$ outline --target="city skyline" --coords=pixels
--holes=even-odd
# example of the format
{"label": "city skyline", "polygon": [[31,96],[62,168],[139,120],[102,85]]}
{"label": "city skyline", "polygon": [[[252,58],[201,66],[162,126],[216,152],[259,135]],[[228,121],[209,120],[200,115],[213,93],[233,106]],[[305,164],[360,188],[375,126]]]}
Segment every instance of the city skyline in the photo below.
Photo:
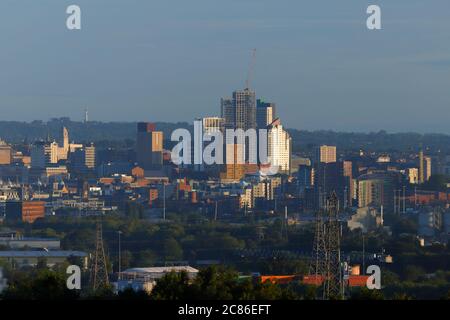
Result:
{"label": "city skyline", "polygon": [[[305,1],[291,0],[150,0],[4,0],[0,2],[0,219],[0,305],[25,301],[52,303],[102,301],[112,304],[100,307],[103,317],[119,308],[129,313],[140,305],[148,311],[159,305],[166,316],[188,317],[259,316],[278,319],[281,310],[290,314],[323,304],[342,303],[353,308],[365,301],[450,300],[450,76],[450,0]],[[22,309],[36,310],[13,305],[11,314],[19,315]],[[121,308],[122,301],[136,301],[131,308]]]}
{"label": "city skyline", "polygon": [[5,48],[0,55],[4,67],[0,79],[0,108],[4,120],[30,121],[65,116],[82,120],[83,109],[88,107],[91,120],[133,122],[145,118],[160,122],[192,121],[196,117],[219,115],[220,98],[235,89],[244,88],[253,47],[257,49],[256,64],[251,87],[260,98],[277,103],[286,128],[310,130],[327,129],[348,132],[367,132],[383,130],[390,132],[450,133],[447,121],[450,115],[450,95],[447,89],[450,51],[447,31],[449,24],[445,14],[450,5],[447,1],[435,0],[433,8],[420,1],[378,1],[383,11],[383,29],[378,32],[369,32],[365,27],[367,3],[355,4],[326,2],[327,9],[321,4],[286,1],[276,4],[269,1],[229,1],[225,3],[200,1],[188,4],[179,1],[175,6],[161,2],[121,4],[117,1],[77,1],[83,11],[83,29],[75,32],[65,30],[65,7],[70,3],[47,0],[40,3],[29,2],[27,7],[11,1],[0,4],[0,28],[4,37]]}

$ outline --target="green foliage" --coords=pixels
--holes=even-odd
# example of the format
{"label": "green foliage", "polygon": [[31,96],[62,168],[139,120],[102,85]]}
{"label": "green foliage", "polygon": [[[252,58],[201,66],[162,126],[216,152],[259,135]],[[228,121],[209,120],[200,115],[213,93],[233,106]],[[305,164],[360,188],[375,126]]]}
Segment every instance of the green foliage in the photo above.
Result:
{"label": "green foliage", "polygon": [[125,205],[125,215],[128,217],[136,219],[142,219],[144,215],[144,209],[143,205],[134,201],[127,201]]}
{"label": "green foliage", "polygon": [[3,293],[2,298],[6,300],[70,300],[79,298],[78,292],[72,290],[68,290],[66,286],[66,279],[64,274],[46,269],[40,269],[35,273],[33,272],[25,274],[21,274],[16,277],[9,278],[9,286]]}
{"label": "green foliage", "polygon": [[383,300],[384,296],[381,290],[371,290],[365,287],[361,288],[358,288],[352,289],[350,300]]}
{"label": "green foliage", "polygon": [[150,250],[142,250],[144,251],[140,251],[136,256],[134,263],[135,266],[142,266],[140,267],[150,266],[154,264],[157,260],[157,256],[154,251]]}
{"label": "green foliage", "polygon": [[188,275],[184,272],[176,273],[172,272],[167,274],[161,279],[157,283],[155,287],[152,291],[151,298],[157,300],[178,300],[191,298],[191,295],[189,293],[189,280]]}
{"label": "green foliage", "polygon": [[118,299],[123,300],[146,300],[150,299],[150,297],[148,293],[144,291],[134,291],[133,289],[129,288],[126,289],[118,293]]}
{"label": "green foliage", "polygon": [[164,259],[167,261],[174,261],[181,260],[183,257],[183,251],[181,247],[177,241],[173,238],[169,238],[164,241],[163,244]]}
{"label": "green foliage", "polygon": [[210,267],[200,271],[195,280],[190,281],[186,273],[170,273],[166,275],[160,280],[157,283],[151,294],[151,298],[157,300],[181,300],[185,299],[198,300],[268,300],[291,299],[297,298],[293,290],[270,283],[261,283],[252,279],[247,279],[242,281],[238,281],[238,275],[236,271],[232,269],[224,267]]}
{"label": "green foliage", "polygon": [[115,294],[111,285],[108,286],[99,288],[97,290],[93,291],[94,290],[89,290],[85,292],[82,298],[86,300],[112,300],[118,298]]}

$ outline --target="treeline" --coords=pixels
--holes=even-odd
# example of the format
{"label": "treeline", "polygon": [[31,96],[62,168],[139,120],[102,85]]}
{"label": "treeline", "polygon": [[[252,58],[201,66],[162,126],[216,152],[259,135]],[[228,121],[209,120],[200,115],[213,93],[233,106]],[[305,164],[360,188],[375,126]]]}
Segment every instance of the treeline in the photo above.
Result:
{"label": "treeline", "polygon": [[[262,283],[259,277],[241,277],[234,269],[224,266],[203,268],[194,279],[190,279],[186,272],[174,272],[168,273],[158,280],[151,292],[135,291],[130,288],[118,293],[114,291],[112,285],[94,290],[90,288],[88,270],[83,273],[81,290],[68,290],[66,283],[66,275],[64,271],[68,264],[62,264],[50,269],[38,265],[36,269],[26,270],[6,270],[10,285],[0,296],[0,300],[162,300],[166,301],[201,300],[205,301],[220,300],[311,300],[320,299],[322,287],[304,285],[298,280],[285,284],[279,284],[268,281]],[[392,276],[388,273],[382,276],[382,283],[389,283],[380,290],[370,290],[366,288],[346,288],[345,298],[352,300],[379,300],[450,299],[450,293],[448,284],[444,284],[442,279],[435,283],[427,282],[419,287],[409,282],[390,284]],[[448,277],[450,273],[440,273],[440,277],[444,278]]]}
{"label": "treeline", "polygon": [[336,145],[339,150],[353,151],[366,150],[377,152],[385,152],[389,153],[396,152],[417,152],[423,147],[429,153],[435,154],[439,151],[447,155],[450,151],[450,135],[442,134],[397,133],[388,133],[382,130],[378,132],[364,133],[323,131],[305,131],[292,129],[294,130],[289,130],[292,138],[294,151],[298,150],[305,151],[311,151],[313,147],[321,144]]}
{"label": "treeline", "polygon": [[71,300],[84,299],[88,300],[103,299],[137,299],[160,300],[249,300],[314,299],[316,295],[316,288],[312,287],[308,288],[298,284],[288,285],[279,285],[269,282],[263,283],[255,278],[240,278],[238,273],[233,269],[223,266],[203,268],[194,279],[190,279],[187,273],[183,272],[178,273],[174,272],[168,273],[157,281],[156,285],[150,293],[143,291],[135,291],[127,289],[118,293],[114,292],[112,285],[94,290],[89,285],[89,271],[83,272],[80,290],[69,290],[66,285],[67,277],[65,270],[69,263],[57,265],[52,269],[45,267],[45,262],[35,268],[31,268],[19,270],[14,270],[6,266],[5,271],[9,284],[8,288],[0,295],[0,299],[9,300]]}
{"label": "treeline", "polygon": [[[129,140],[133,143],[136,138],[136,123],[132,122],[98,122],[94,121],[86,123],[72,121],[68,118],[59,118],[47,122],[41,121],[26,122],[10,121],[0,121],[0,138],[8,142],[17,144],[25,142],[31,143],[37,140],[45,140],[48,138],[59,141],[62,140],[62,127],[66,127],[69,131],[70,141],[74,141],[82,143],[87,143],[92,142],[97,143],[106,141],[115,142],[123,142]],[[170,136],[170,133],[177,128],[189,128],[189,124],[185,123],[163,123],[159,122],[156,127],[164,133],[166,137]]]}

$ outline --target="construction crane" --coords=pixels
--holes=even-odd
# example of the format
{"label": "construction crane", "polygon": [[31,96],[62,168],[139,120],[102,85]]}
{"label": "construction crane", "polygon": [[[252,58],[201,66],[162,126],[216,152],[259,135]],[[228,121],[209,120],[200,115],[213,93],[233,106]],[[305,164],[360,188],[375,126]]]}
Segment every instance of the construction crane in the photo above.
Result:
{"label": "construction crane", "polygon": [[252,55],[249,67],[246,83],[246,89],[249,90],[253,74],[256,61],[256,49],[253,49],[252,51]]}

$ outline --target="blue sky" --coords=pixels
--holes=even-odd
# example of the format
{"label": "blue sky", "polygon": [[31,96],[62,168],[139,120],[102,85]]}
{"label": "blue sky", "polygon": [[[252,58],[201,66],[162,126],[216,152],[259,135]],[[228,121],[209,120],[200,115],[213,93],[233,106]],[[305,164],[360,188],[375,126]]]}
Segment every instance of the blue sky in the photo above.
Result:
{"label": "blue sky", "polygon": [[[219,115],[219,99],[244,86],[252,48],[257,48],[257,59],[252,84],[258,96],[277,103],[279,115],[286,126],[301,129],[330,129],[344,131],[377,131],[383,129],[393,132],[408,131],[450,133],[450,2],[446,0],[344,0],[220,0],[1,0],[0,5],[0,109],[3,120],[29,120],[65,116],[81,120],[85,106],[89,107],[91,119],[106,121],[189,121],[204,115]],[[68,31],[65,26],[66,6],[77,3],[82,9],[82,31]],[[369,4],[379,4],[382,9],[382,31],[366,30],[366,9]]]}

